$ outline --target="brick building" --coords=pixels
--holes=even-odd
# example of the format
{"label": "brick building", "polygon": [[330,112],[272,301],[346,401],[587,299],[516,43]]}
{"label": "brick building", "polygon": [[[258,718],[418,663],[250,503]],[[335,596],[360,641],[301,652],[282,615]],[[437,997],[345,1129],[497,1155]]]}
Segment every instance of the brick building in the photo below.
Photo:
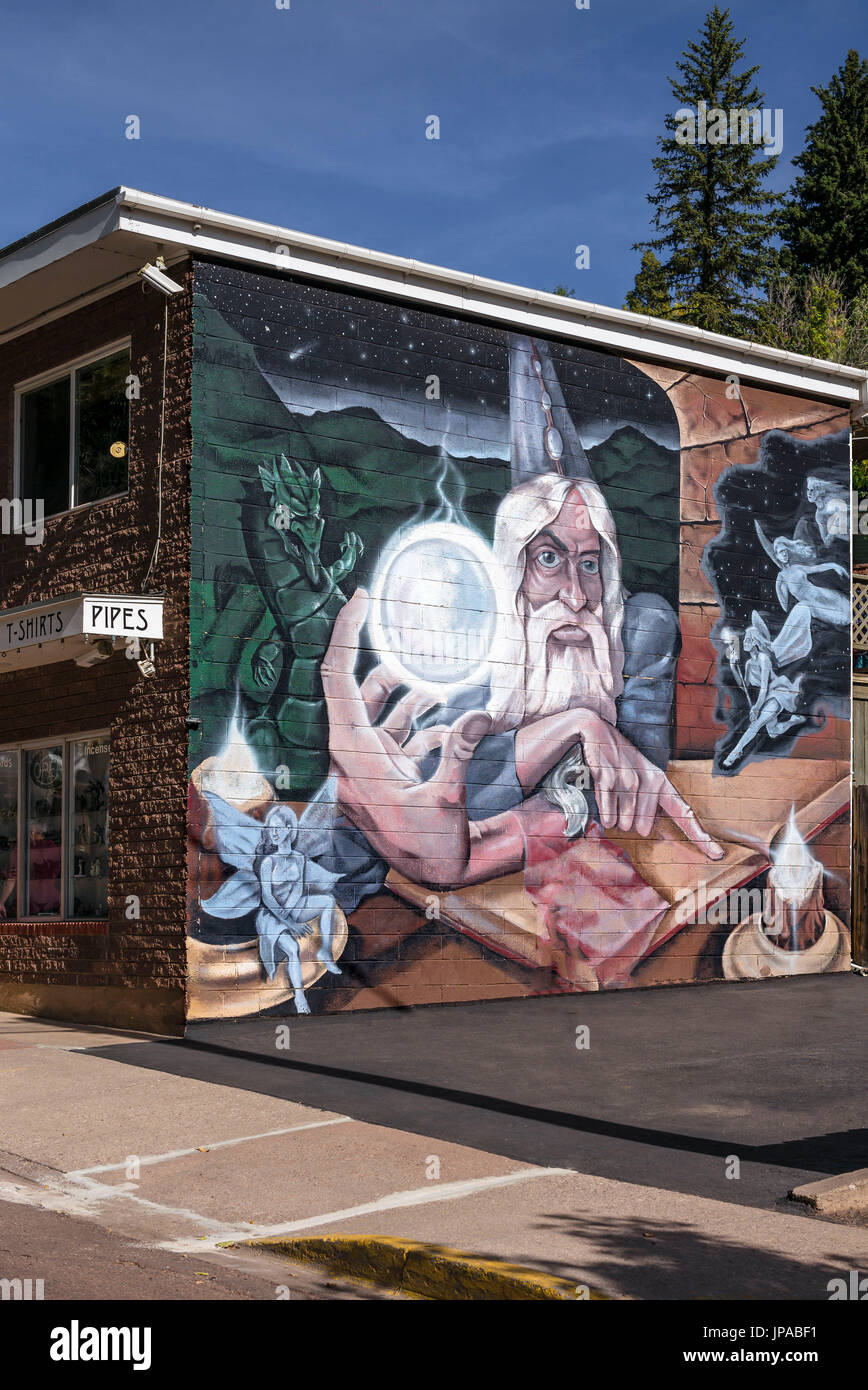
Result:
{"label": "brick building", "polygon": [[0,466],[4,472],[0,592],[0,1008],[179,1033],[186,1021],[825,971],[849,968],[849,473],[851,420],[866,413],[866,373],[687,328],[442,269],[119,188],[0,252]]}

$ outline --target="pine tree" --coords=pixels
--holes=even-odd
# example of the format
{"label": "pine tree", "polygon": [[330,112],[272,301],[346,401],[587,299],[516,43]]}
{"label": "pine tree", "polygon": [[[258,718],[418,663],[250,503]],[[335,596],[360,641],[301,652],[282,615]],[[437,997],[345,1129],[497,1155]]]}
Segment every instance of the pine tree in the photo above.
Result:
{"label": "pine tree", "polygon": [[627,294],[624,308],[629,311],[661,318],[680,317],[680,309],[676,309],[671,305],[667,272],[652,249],[643,254],[640,268],[635,278],[633,289]]}
{"label": "pine tree", "polygon": [[714,7],[707,16],[697,42],[690,42],[677,66],[680,78],[668,78],[680,110],[665,117],[666,134],[657,138],[661,152],[653,161],[658,186],[647,198],[655,209],[653,222],[659,235],[633,248],[664,253],[663,266],[670,299],[680,305],[677,316],[708,330],[746,335],[755,328],[757,297],[774,269],[776,255],[770,244],[776,233],[781,195],[767,193],[763,183],[778,161],[761,139],[764,95],[755,84],[756,66],[737,72],[745,44],[735,38],[729,11]]}
{"label": "pine tree", "polygon": [[823,109],[817,121],[807,127],[805,149],[793,162],[803,172],[794,182],[784,216],[785,263],[793,274],[804,274],[813,270],[830,272],[839,276],[843,295],[854,299],[868,289],[868,65],[854,49],[849,51],[845,62],[826,87],[811,87]]}

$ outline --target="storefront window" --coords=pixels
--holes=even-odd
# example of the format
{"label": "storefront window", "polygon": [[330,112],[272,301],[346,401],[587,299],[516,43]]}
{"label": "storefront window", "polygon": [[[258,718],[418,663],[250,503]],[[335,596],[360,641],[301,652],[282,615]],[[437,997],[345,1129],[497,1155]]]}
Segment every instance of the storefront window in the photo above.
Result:
{"label": "storefront window", "polygon": [[27,858],[27,916],[56,915],[61,912],[62,890],[63,803],[63,749],[62,744],[26,751],[25,775]]}
{"label": "storefront window", "polygon": [[71,915],[76,918],[104,918],[108,911],[108,802],[109,744],[107,739],[92,739],[73,743],[71,753],[71,771],[73,786]]}
{"label": "storefront window", "polygon": [[83,738],[62,740],[38,747],[0,748],[0,936],[3,922],[36,917],[61,917],[73,919],[105,919],[108,915],[109,765],[110,741],[104,733]]}
{"label": "storefront window", "polygon": [[19,756],[16,750],[2,750],[0,754],[0,919],[13,920],[17,918],[18,874],[18,814]]}

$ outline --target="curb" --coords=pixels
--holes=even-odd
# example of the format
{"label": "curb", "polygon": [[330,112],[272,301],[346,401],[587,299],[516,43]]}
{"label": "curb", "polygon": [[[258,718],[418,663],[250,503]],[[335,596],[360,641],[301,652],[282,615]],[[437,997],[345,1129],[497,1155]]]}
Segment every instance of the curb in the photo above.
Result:
{"label": "curb", "polygon": [[799,1186],[791,1190],[788,1195],[791,1200],[808,1205],[819,1213],[835,1213],[868,1212],[868,1168],[859,1170]]}
{"label": "curb", "polygon": [[297,1262],[316,1265],[327,1272],[384,1288],[409,1298],[462,1301],[571,1300],[605,1300],[609,1297],[584,1285],[534,1269],[479,1256],[456,1249],[428,1243],[374,1235],[359,1235],[290,1239],[279,1237],[255,1238],[238,1244],[275,1253]]}

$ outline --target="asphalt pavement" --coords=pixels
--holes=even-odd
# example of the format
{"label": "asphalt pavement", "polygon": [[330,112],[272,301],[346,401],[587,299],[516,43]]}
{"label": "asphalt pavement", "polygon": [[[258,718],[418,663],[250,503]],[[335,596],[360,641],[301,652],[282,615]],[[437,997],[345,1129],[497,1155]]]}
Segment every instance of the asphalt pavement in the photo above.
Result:
{"label": "asphalt pavement", "polygon": [[862,980],[830,977],[809,982],[545,999],[196,1028],[186,1041],[0,1014],[0,1203],[0,1278],[45,1278],[47,1298],[278,1299],[291,1281],[292,1297],[360,1297],[324,1282],[307,1292],[300,1268],[246,1247],[249,1240],[359,1234],[423,1242],[528,1266],[618,1299],[828,1299],[832,1281],[868,1268],[868,1228],[815,1216],[785,1200],[792,1183],[865,1164],[856,1134],[863,1113]]}

